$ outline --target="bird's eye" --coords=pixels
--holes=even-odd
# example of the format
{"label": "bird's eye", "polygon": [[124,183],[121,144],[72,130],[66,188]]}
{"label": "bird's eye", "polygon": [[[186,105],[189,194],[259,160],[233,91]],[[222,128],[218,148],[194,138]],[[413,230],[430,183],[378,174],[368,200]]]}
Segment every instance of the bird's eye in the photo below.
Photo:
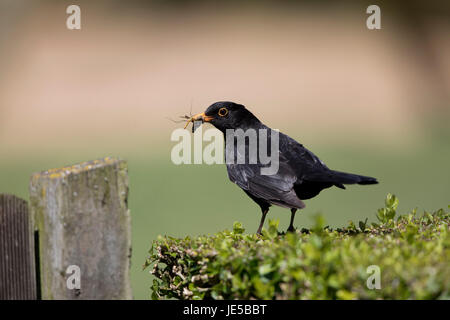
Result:
{"label": "bird's eye", "polygon": [[218,114],[219,116],[223,117],[227,115],[228,113],[228,109],[224,107],[223,107],[219,109]]}

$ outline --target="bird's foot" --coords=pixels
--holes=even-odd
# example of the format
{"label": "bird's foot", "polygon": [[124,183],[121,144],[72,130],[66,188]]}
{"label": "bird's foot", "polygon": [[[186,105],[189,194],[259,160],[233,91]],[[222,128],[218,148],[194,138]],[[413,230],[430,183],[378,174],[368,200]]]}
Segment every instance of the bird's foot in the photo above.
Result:
{"label": "bird's foot", "polygon": [[287,234],[287,232],[291,232],[295,233],[296,232],[296,228],[292,227],[294,226],[289,226],[289,227],[286,232]]}

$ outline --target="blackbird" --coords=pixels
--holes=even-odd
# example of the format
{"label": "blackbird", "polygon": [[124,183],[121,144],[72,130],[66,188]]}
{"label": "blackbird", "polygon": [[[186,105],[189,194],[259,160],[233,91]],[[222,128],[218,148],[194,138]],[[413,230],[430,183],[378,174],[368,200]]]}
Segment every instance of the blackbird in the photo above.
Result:
{"label": "blackbird", "polygon": [[[296,211],[305,207],[303,200],[311,199],[323,190],[334,186],[345,190],[345,184],[355,184],[366,185],[379,183],[376,179],[371,177],[341,172],[329,169],[317,156],[289,136],[277,131],[278,141],[278,169],[276,173],[268,175],[261,173],[261,168],[268,166],[258,158],[256,163],[238,163],[228,160],[226,165],[229,179],[236,184],[252,199],[260,206],[262,214],[257,233],[260,234],[267,214],[271,205],[277,205],[291,210],[291,216],[288,231],[295,231],[294,224],[294,219]],[[225,101],[220,101],[209,106],[205,112],[195,115],[188,120],[186,127],[190,122],[199,121],[210,123],[224,133],[226,143],[228,129],[234,130],[241,129],[245,132],[250,129],[257,131],[264,130],[269,131],[267,142],[269,146],[274,131],[265,125],[241,104]],[[225,155],[232,151],[234,155],[239,154],[238,145],[234,144],[234,149],[226,150]],[[249,139],[245,139],[245,148],[247,154],[249,150]],[[271,154],[277,150],[268,150]]]}

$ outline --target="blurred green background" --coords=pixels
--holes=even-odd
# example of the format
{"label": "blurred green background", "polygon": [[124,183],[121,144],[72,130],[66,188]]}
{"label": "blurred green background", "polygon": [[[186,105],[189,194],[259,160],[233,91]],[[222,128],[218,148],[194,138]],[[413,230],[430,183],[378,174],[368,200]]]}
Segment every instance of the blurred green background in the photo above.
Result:
{"label": "blurred green background", "polygon": [[[135,299],[149,298],[151,277],[142,267],[152,240],[159,235],[183,236],[213,233],[231,227],[234,221],[241,221],[249,233],[256,230],[260,216],[259,208],[236,186],[228,181],[225,165],[174,165],[170,159],[172,130],[181,126],[166,119],[202,111],[214,101],[229,100],[243,103],[267,125],[277,128],[301,142],[333,169],[378,177],[380,184],[375,186],[349,186],[347,190],[329,189],[306,203],[307,207],[296,218],[296,227],[309,227],[313,214],[322,213],[331,227],[342,226],[350,220],[375,220],[375,210],[381,206],[388,191],[400,197],[400,212],[415,208],[433,210],[450,204],[450,149],[449,144],[450,48],[448,4],[430,1],[424,7],[418,1],[406,6],[381,2],[382,30],[370,31],[365,26],[367,2],[318,3],[258,2],[220,4],[200,1],[153,2],[81,1],[82,29],[78,31],[67,30],[65,24],[67,3],[59,1],[2,1],[0,16],[0,192],[12,193],[27,199],[29,177],[35,172],[107,156],[116,156],[128,160],[129,167],[133,246],[132,282]],[[280,219],[282,228],[288,227],[289,210],[272,208],[268,218]]]}

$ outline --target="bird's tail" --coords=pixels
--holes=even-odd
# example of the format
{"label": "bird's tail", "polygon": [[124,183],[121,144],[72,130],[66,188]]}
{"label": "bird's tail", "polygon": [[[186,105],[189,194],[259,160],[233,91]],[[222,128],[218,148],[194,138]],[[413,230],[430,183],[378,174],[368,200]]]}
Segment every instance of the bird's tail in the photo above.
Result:
{"label": "bird's tail", "polygon": [[377,184],[378,182],[376,178],[365,176],[353,174],[342,172],[331,170],[330,171],[332,180],[336,185],[340,187],[338,184],[357,184],[364,185]]}

